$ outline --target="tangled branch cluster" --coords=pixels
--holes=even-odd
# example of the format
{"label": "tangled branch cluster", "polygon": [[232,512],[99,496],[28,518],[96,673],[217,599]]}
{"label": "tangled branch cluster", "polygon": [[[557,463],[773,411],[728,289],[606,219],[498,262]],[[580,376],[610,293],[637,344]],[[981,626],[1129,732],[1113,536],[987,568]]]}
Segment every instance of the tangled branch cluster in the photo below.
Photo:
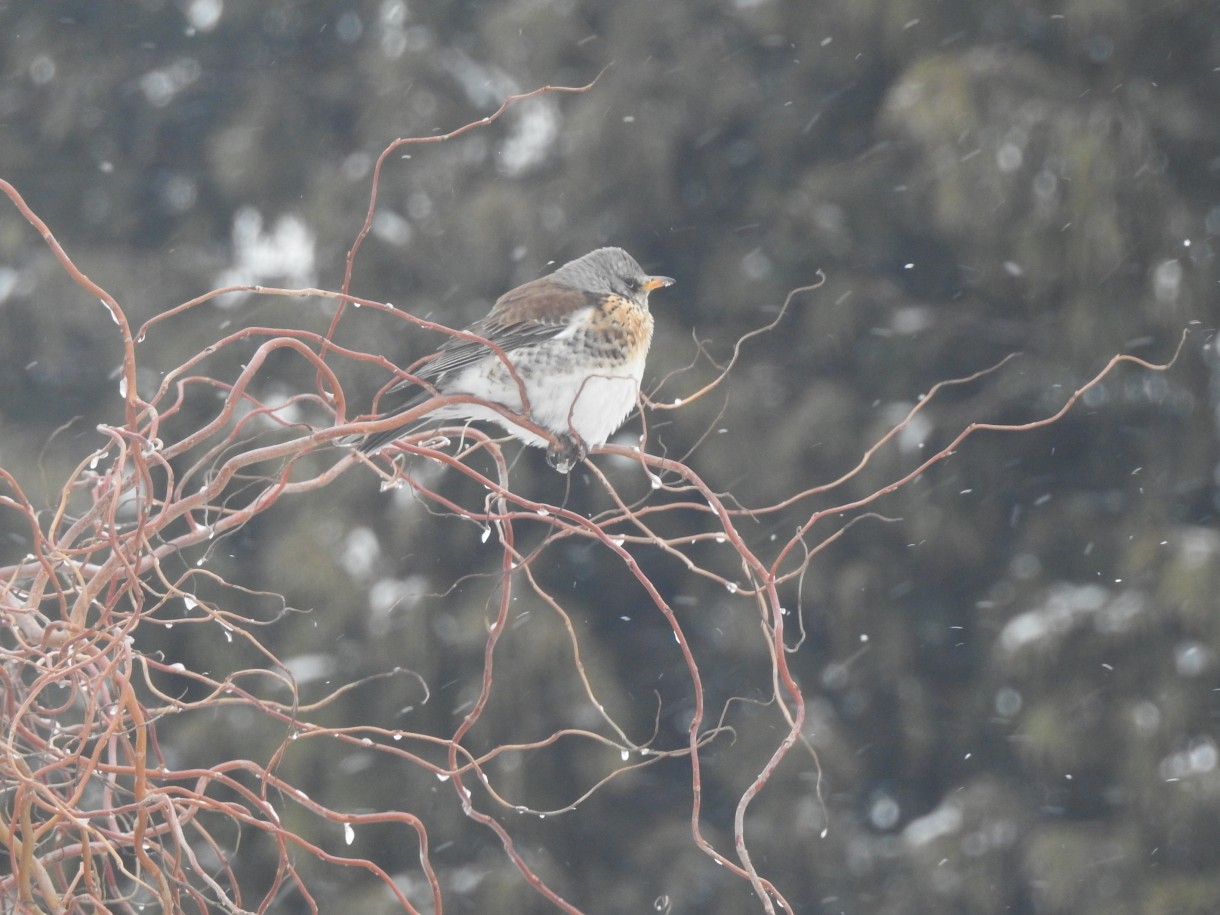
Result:
{"label": "tangled branch cluster", "polygon": [[[107,307],[123,343],[123,422],[98,428],[99,446],[70,473],[54,506],[37,505],[25,483],[0,467],[0,509],[22,525],[29,552],[0,566],[0,897],[21,911],[99,911],[159,905],[166,911],[266,911],[286,892],[318,909],[304,861],[370,874],[404,911],[442,910],[446,891],[430,851],[429,830],[408,796],[375,811],[350,812],[311,799],[282,771],[284,758],[299,741],[327,741],[380,753],[445,781],[465,817],[494,834],[517,872],[560,911],[578,912],[527,860],[501,814],[523,809],[503,793],[487,766],[500,756],[537,751],[566,738],[588,741],[619,762],[562,809],[570,811],[621,774],[679,756],[688,766],[691,842],[753,888],[764,911],[794,908],[751,858],[746,814],[781,762],[806,742],[806,698],[787,661],[804,639],[800,611],[783,603],[816,556],[882,497],[914,479],[978,431],[1015,431],[1052,423],[1121,362],[1161,368],[1131,357],[1118,356],[1053,415],[1027,426],[968,425],[953,441],[867,496],[834,505],[835,489],[854,477],[936,396],[937,386],[843,478],[764,506],[745,507],[703,479],[689,463],[652,453],[646,434],[639,447],[605,446],[600,452],[635,470],[630,493],[594,460],[585,465],[604,506],[590,515],[519,492],[499,442],[472,428],[421,431],[403,438],[393,461],[373,461],[335,445],[339,439],[379,428],[374,418],[349,420],[343,380],[354,366],[395,370],[385,360],[336,345],[333,332],[347,304],[359,304],[423,328],[438,326],[348,293],[356,240],[342,291],[227,286],[183,304],[133,330],[120,303],[84,275],[11,185],[0,188],[40,233],[70,277]],[[322,712],[364,681],[341,683],[320,699],[305,703],[291,671],[245,606],[249,592],[208,568],[209,549],[285,499],[320,498],[340,475],[372,469],[387,487],[406,487],[432,509],[477,523],[499,550],[476,698],[449,734],[329,723]],[[683,744],[666,747],[635,738],[608,713],[583,665],[580,640],[566,609],[535,576],[542,554],[574,540],[593,546],[634,577],[678,642],[692,704]],[[702,668],[681,621],[640,560],[653,552],[675,559],[691,575],[711,580],[757,618],[757,631],[770,659],[770,711],[779,726],[767,759],[735,801],[732,848],[720,847],[705,834],[701,766],[706,746],[724,732],[723,709],[708,708]],[[497,647],[509,625],[512,600],[521,592],[536,596],[554,611],[568,634],[571,659],[598,723],[482,750],[468,736],[485,716],[497,687]],[[155,390],[140,392],[140,365],[156,356],[159,325],[189,319],[198,305],[235,290],[261,296],[310,296],[334,304],[332,328],[325,335],[283,326],[240,328],[163,373]],[[253,715],[284,735],[273,752],[254,758],[181,760],[159,740],[162,722],[191,715],[221,717],[237,709]],[[193,669],[144,646],[148,627],[214,627],[263,659],[261,665],[222,670]],[[418,849],[418,878],[407,887],[370,858],[344,852],[358,830],[373,823],[402,831]],[[270,361],[299,360],[317,375],[315,389],[276,401],[260,393],[254,380]],[[272,848],[275,865],[259,882],[233,864],[242,843]],[[471,482],[482,497],[462,500],[418,468],[438,466]],[[201,397],[220,398],[211,420],[181,430],[187,406]],[[792,533],[777,538],[754,533],[760,518],[798,516]],[[329,823],[345,843],[338,848],[307,838],[306,821]],[[253,352],[228,376],[220,358],[239,347]],[[647,402],[643,413],[677,406]],[[812,748],[800,764],[817,770]]]}

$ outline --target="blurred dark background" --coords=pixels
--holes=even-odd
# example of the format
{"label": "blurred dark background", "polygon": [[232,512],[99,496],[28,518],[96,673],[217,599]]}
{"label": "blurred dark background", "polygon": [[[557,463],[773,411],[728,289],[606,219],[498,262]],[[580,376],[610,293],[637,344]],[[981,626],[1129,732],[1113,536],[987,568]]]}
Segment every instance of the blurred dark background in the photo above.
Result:
{"label": "blurred dark background", "polygon": [[[1220,218],[1220,16],[1211,0],[905,0],[515,0],[484,2],[0,2],[0,166],[78,262],[139,321],[228,281],[339,287],[343,257],[365,215],[372,162],[394,137],[440,134],[493,111],[506,94],[602,77],[588,94],[543,96],[451,144],[414,147],[386,163],[375,227],[358,260],[351,291],[459,326],[481,315],[500,292],[601,244],[621,245],[678,285],[652,297],[658,324],[646,385],[695,360],[697,338],[720,360],[740,335],[773,319],[787,291],[825,272],[825,286],[800,296],[776,332],[750,344],[724,395],[652,417],[653,446],[680,455],[715,428],[688,460],[713,486],[755,506],[839,477],[934,383],[1022,354],[991,377],[948,393],[864,474],[823,504],[859,497],[902,472],[973,420],[1027,422],[1050,414],[1117,351],[1165,361],[1190,327],[1182,358],[1163,375],[1123,367],[1054,427],[1026,434],[984,434],[878,507],[899,523],[861,522],[815,561],[797,596],[809,637],[790,660],[811,704],[807,733],[822,762],[823,812],[809,755],[793,752],[755,804],[747,831],[755,863],[803,913],[1213,913],[1220,910],[1219,653],[1220,649],[1215,254]],[[283,504],[213,550],[217,571],[247,588],[279,591],[300,610],[265,630],[277,655],[292,660],[304,695],[401,665],[428,680],[430,700],[406,677],[363,688],[330,721],[451,734],[476,689],[496,554],[475,526],[444,518],[357,471],[325,490]],[[98,445],[95,424],[121,420],[114,327],[100,306],[65,279],[30,226],[7,204],[0,208],[0,464],[50,503],[65,473]],[[563,817],[504,817],[532,861],[559,892],[587,911],[757,912],[747,887],[693,847],[688,764],[677,759],[622,779]],[[539,574],[574,616],[584,660],[609,711],[644,740],[661,705],[658,745],[680,746],[692,698],[668,628],[620,565],[585,547],[551,549]],[[425,817],[453,912],[546,912],[493,840],[462,817],[450,787],[404,763],[322,742],[289,753],[282,770],[310,795],[352,811],[398,806]],[[521,591],[491,714],[472,744],[542,737],[558,726],[586,726],[565,633],[544,605]],[[768,661],[753,605],[645,550],[640,556],[675,606],[700,659],[710,704],[769,696]],[[707,749],[705,829],[728,852],[733,805],[784,730],[773,708],[735,706],[736,735]],[[323,305],[253,299],[191,311],[140,350],[149,381],[238,322],[326,327]],[[515,802],[542,809],[570,804],[608,765],[574,742],[493,769],[495,784]],[[220,718],[206,734],[165,724],[180,759],[260,754],[260,722]],[[364,311],[346,316],[340,341],[405,363],[438,342]],[[148,637],[200,669],[261,662],[215,633],[194,626]],[[413,839],[389,830],[360,833],[354,851],[376,858],[424,903]],[[326,876],[325,911],[389,911],[387,895],[362,873]],[[558,500],[565,485],[532,451],[514,469],[518,486]],[[666,383],[658,399],[682,397],[712,376],[707,363]],[[798,511],[760,519],[750,535],[790,537]],[[313,381],[297,367],[263,383],[287,396]],[[278,609],[231,591],[231,607],[272,618]],[[570,504],[594,506],[593,484],[576,472]],[[3,558],[26,552],[20,530],[4,528]],[[595,457],[642,493],[638,472]],[[337,830],[302,819],[343,851]]]}

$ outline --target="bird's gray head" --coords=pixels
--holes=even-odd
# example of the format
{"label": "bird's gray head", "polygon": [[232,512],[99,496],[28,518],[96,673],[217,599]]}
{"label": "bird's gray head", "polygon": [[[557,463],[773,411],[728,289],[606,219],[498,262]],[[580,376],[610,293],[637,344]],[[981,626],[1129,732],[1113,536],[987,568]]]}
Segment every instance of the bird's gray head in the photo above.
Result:
{"label": "bird's gray head", "polygon": [[626,251],[617,247],[608,247],[595,250],[560,267],[551,275],[551,279],[568,287],[598,294],[616,294],[646,306],[649,292],[657,288],[674,284],[674,280],[668,277],[648,275]]}

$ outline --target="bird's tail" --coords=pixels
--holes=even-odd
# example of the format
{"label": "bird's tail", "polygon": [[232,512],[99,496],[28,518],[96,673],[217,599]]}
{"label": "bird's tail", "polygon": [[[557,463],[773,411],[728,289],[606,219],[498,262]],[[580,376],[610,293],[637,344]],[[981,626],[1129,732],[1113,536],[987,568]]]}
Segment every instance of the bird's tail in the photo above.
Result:
{"label": "bird's tail", "polygon": [[[404,426],[397,426],[361,437],[355,436],[342,440],[342,444],[356,446],[358,451],[369,456],[399,438],[404,436],[417,427],[419,423],[410,423]],[[387,419],[400,415],[415,408],[432,395],[424,391],[407,403],[385,414],[380,418]]]}
{"label": "bird's tail", "polygon": [[[408,431],[400,427],[368,435],[358,442],[358,449],[362,454],[371,455],[404,434]],[[353,440],[352,445],[357,443]]]}

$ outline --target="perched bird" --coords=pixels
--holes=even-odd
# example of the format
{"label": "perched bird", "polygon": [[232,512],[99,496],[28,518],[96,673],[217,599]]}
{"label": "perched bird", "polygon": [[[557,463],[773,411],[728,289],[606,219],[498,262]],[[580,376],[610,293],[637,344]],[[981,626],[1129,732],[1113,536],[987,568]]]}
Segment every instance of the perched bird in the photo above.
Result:
{"label": "perched bird", "polygon": [[[464,329],[499,346],[509,361],[484,343],[455,336],[413,374],[441,394],[467,394],[522,415],[557,438],[551,443],[487,406],[467,402],[438,408],[427,415],[435,419],[492,420],[529,446],[548,446],[547,463],[564,474],[592,448],[605,444],[634,407],[654,327],[647,300],[651,290],[674,284],[670,277],[647,275],[633,258],[619,247],[599,248],[501,296],[487,316]],[[358,448],[371,455],[410,430],[397,428],[367,435]],[[397,415],[414,408],[435,394],[427,389],[388,415]],[[414,383],[403,381],[390,390],[410,389]]]}

